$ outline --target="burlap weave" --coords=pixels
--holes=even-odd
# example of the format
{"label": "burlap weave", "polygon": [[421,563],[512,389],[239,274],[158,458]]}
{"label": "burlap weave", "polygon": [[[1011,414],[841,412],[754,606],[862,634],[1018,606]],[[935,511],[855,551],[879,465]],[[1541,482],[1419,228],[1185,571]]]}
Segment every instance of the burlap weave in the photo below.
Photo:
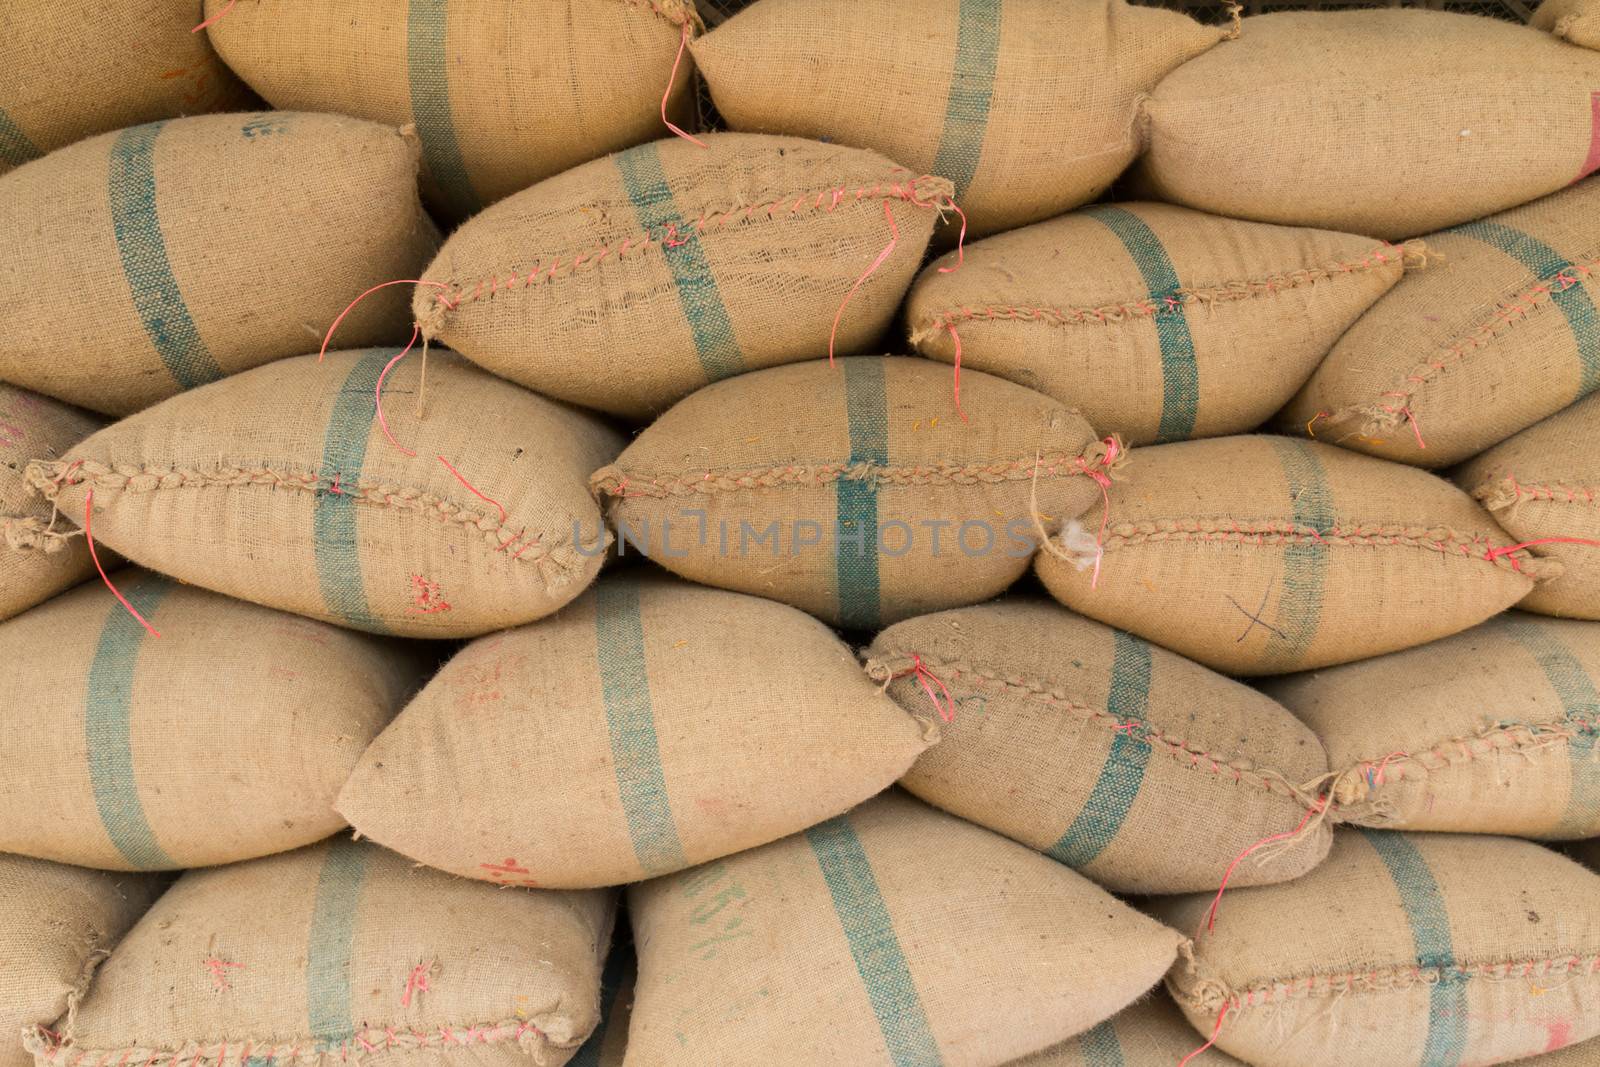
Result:
{"label": "burlap weave", "polygon": [[[1558,37],[1580,46],[1592,49],[1600,49],[1600,5],[1593,0],[1543,0],[1535,10],[1530,21],[1531,26],[1551,32]],[[1600,1048],[1595,1053],[1600,1058]]]}
{"label": "burlap weave", "polygon": [[[1204,1042],[1165,991],[1158,990],[1148,998],[1133,1005],[1078,1037],[1034,1055],[1013,1062],[1009,1067],[1172,1067],[1197,1050]],[[1239,1061],[1212,1047],[1187,1061],[1188,1067],[1244,1067]]]}

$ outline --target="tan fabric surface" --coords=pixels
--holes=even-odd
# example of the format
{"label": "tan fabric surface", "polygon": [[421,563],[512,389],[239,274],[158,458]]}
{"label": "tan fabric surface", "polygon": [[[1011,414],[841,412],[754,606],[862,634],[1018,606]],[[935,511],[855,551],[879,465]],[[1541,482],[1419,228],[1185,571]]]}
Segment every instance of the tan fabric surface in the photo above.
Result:
{"label": "tan fabric surface", "polygon": [[[1190,1025],[1176,1005],[1164,991],[1157,991],[1148,998],[1129,1007],[1083,1035],[1034,1055],[1013,1062],[1009,1067],[1172,1067],[1201,1047],[1205,1040]],[[1240,1062],[1212,1047],[1189,1061],[1189,1067],[1242,1067]]]}
{"label": "tan fabric surface", "polygon": [[[1600,6],[1592,0],[1544,0],[1535,10],[1529,22],[1534,28],[1546,30],[1576,45],[1592,49],[1600,49]],[[1600,1049],[1596,1049],[1596,1056],[1600,1058]]]}

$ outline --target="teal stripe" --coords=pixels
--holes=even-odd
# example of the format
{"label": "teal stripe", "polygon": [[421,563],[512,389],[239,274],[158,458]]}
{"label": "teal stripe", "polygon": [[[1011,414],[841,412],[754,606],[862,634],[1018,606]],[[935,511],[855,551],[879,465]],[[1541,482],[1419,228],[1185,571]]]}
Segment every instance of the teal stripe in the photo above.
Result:
{"label": "teal stripe", "polygon": [[998,62],[1002,9],[1002,0],[961,0],[959,7],[957,46],[943,130],[931,172],[954,182],[956,199],[963,197],[974,178],[979,164],[987,128]]}
{"label": "teal stripe", "polygon": [[[1580,364],[1580,386],[1573,399],[1578,399],[1600,387],[1600,316],[1584,285],[1579,283],[1551,293],[1551,300],[1565,315],[1577,347]],[[1573,271],[1573,265],[1551,247],[1527,233],[1502,224],[1490,222],[1475,222],[1456,227],[1449,232],[1458,233],[1486,243],[1515,259],[1539,279],[1550,280],[1565,271]]]}
{"label": "teal stripe", "polygon": [[1455,1067],[1464,1053],[1468,1038],[1466,977],[1457,971],[1446,904],[1428,865],[1405,833],[1363,829],[1359,831],[1382,859],[1399,894],[1413,939],[1417,962],[1422,969],[1438,969],[1439,977],[1431,988],[1428,1029],[1420,1067]]}
{"label": "teal stripe", "polygon": [[[121,604],[112,602],[88,673],[85,712],[85,732],[90,781],[101,821],[113,845],[128,863],[139,870],[171,870],[181,866],[168,856],[158,842],[142,806],[131,747],[132,690],[146,630]],[[149,575],[126,590],[127,599],[140,614],[150,619],[172,587],[168,582]]]}
{"label": "teal stripe", "polygon": [[859,974],[867,992],[894,1067],[935,1067],[943,1062],[867,856],[847,816],[841,816],[807,830],[805,834],[818,862]]}
{"label": "teal stripe", "polygon": [[128,128],[117,137],[110,150],[108,196],[114,232],[129,293],[150,341],[175,382],[185,390],[220,379],[224,375],[198,333],[170,266],[157,208],[153,147],[165,121]]}
{"label": "teal stripe", "polygon": [[3,109],[0,109],[0,161],[16,167],[41,157],[43,154],[31,140]]}
{"label": "teal stripe", "polygon": [[361,352],[334,401],[325,433],[321,478],[325,485],[318,488],[313,516],[313,544],[320,588],[327,610],[352,627],[376,633],[388,633],[388,628],[371,613],[366,596],[358,540],[358,519],[352,487],[360,480],[375,410],[375,382],[390,358],[384,350],[372,349]]}
{"label": "teal stripe", "polygon": [[1570,649],[1550,626],[1508,615],[1503,622],[1506,632],[1534,656],[1563,706],[1566,719],[1574,726],[1575,732],[1569,743],[1571,766],[1571,786],[1566,810],[1554,833],[1563,838],[1583,837],[1592,833],[1600,806],[1600,764],[1597,760],[1597,726],[1600,722],[1600,694],[1593,680]]}
{"label": "teal stripe", "polygon": [[595,1029],[567,1063],[567,1067],[597,1067],[609,1027],[613,1021],[617,998],[626,976],[636,968],[632,941],[624,935],[617,936],[602,970],[600,1000],[600,1019]]}
{"label": "teal stripe", "polygon": [[[1328,545],[1315,540],[1284,545],[1282,586],[1275,622],[1263,652],[1264,665],[1291,670],[1300,664],[1319,631],[1328,564]],[[1332,496],[1321,461],[1311,444],[1274,436],[1271,441],[1287,481],[1294,523],[1326,534],[1336,523]]]}
{"label": "teal stripe", "polygon": [[[877,491],[875,474],[863,479],[840,477],[836,483],[837,515],[840,528],[852,531],[852,539],[836,538],[836,564],[840,625],[848,629],[876,630],[880,622],[880,582],[877,538],[878,526]],[[871,464],[881,467],[888,463],[888,433],[885,370],[883,360],[873,357],[843,359],[848,429],[851,446],[849,464]]]}
{"label": "teal stripe", "polygon": [[1080,1040],[1080,1046],[1086,1067],[1125,1067],[1125,1062],[1117,1035],[1112,1021],[1107,1020],[1083,1034]]}
{"label": "teal stripe", "polygon": [[1180,281],[1161,241],[1142,219],[1125,209],[1111,206],[1087,208],[1086,213],[1109,228],[1123,244],[1144,279],[1150,300],[1156,309],[1152,317],[1156,327],[1163,372],[1163,405],[1156,443],[1186,440],[1193,435],[1197,418],[1199,398],[1196,355],[1184,308],[1179,301]]}
{"label": "teal stripe", "polygon": [[319,879],[309,932],[307,952],[307,1007],[310,1032],[319,1050],[337,1048],[353,1039],[356,1029],[352,1014],[350,968],[362,886],[365,877],[368,847],[342,835],[329,845]]}
{"label": "teal stripe", "polygon": [[600,583],[595,587],[597,655],[616,781],[637,860],[647,877],[682,869],[687,863],[675,824],[663,771],[648,682],[639,589],[633,578],[620,578]]}
{"label": "teal stripe", "polygon": [[686,224],[662,169],[657,144],[645,144],[617,154],[614,158],[640,227],[657,242],[673,278],[680,306],[689,327],[702,369],[710,382],[738,374],[746,368],[730,319],[696,230]]}
{"label": "teal stripe", "polygon": [[472,185],[460,150],[454,125],[449,94],[447,43],[448,0],[410,0],[407,30],[408,72],[413,120],[422,144],[427,170],[443,197],[446,209],[459,220],[481,211],[482,204]]}
{"label": "teal stripe", "polygon": [[[1136,737],[1133,730],[1118,730],[1114,735],[1110,751],[1087,801],[1065,833],[1046,853],[1056,860],[1074,868],[1087,867],[1115,839],[1142,785],[1152,747],[1142,734]],[[1107,709],[1117,722],[1146,724],[1152,671],[1151,651],[1145,642],[1121,631],[1114,631],[1115,642]]]}

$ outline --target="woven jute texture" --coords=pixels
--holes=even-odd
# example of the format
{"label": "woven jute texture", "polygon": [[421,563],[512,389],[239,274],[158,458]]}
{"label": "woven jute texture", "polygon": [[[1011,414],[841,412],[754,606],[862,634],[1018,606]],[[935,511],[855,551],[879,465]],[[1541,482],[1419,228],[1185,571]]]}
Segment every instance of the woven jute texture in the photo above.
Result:
{"label": "woven jute texture", "polygon": [[619,918],[613,945],[601,975],[601,1018],[597,1027],[569,1061],[569,1067],[623,1067],[626,1051],[637,973],[636,957],[625,919]]}
{"label": "woven jute texture", "polygon": [[[1338,831],[1329,860],[1304,878],[1280,885],[1228,891],[1216,913],[1214,929],[1201,933],[1167,980],[1190,1022],[1209,1035],[1224,1012],[1216,1046],[1248,1063],[1289,1063],[1317,1067],[1363,1062],[1406,1065],[1504,1063],[1600,1035],[1600,876],[1531,842],[1499,837],[1345,829]],[[1184,932],[1202,928],[1213,899],[1208,894],[1151,902],[1155,911]]]}
{"label": "woven jute texture", "polygon": [[[0,286],[28,297],[6,302],[0,313],[0,379],[111,415],[132,413],[188,388],[311,348],[352,300],[371,286],[396,278],[413,278],[437,248],[438,234],[415,193],[419,146],[392,128],[339,116],[272,112],[202,116],[148,124],[84,140],[0,179]],[[406,287],[384,288],[357,306],[339,327],[339,342],[353,346],[403,341],[407,335]]]}
{"label": "woven jute texture", "polygon": [[332,803],[366,745],[377,736],[421,677],[427,657],[413,649],[127,569],[112,576],[119,590],[162,636],[154,637],[96,581],[0,625],[0,688],[18,707],[0,735],[0,850],[110,870],[173,869],[232,862],[314,843],[344,826]]}
{"label": "woven jute texture", "polygon": [[1600,620],[1600,544],[1579,544],[1572,541],[1600,542],[1600,395],[1593,395],[1516,435],[1461,467],[1454,475],[1458,484],[1489,508],[1501,525],[1520,541],[1552,540],[1532,546],[1532,552],[1559,560],[1565,569],[1560,578],[1542,585],[1520,605],[1545,614]]}
{"label": "woven jute texture", "polygon": [[99,432],[56,461],[29,465],[29,482],[81,525],[93,492],[93,536],[146,567],[220,592],[353,628],[412,637],[470,636],[543,617],[578,595],[599,570],[608,538],[583,479],[620,448],[619,435],[594,419],[484,373],[448,351],[430,354],[423,416],[416,416],[422,361],[414,355],[395,365],[382,384],[389,436],[375,417],[375,390],[392,351],[371,349],[280,361],[183,394]]}
{"label": "woven jute texture", "polygon": [[[1008,1067],[1172,1067],[1197,1050],[1203,1041],[1165,991],[1158,991],[1077,1037],[1035,1055],[1012,1062]],[[1187,1061],[1189,1067],[1244,1067],[1239,1061],[1212,1047]]]}
{"label": "woven jute texture", "polygon": [[1398,9],[1274,13],[1245,19],[1240,37],[1178,68],[1158,85],[1147,105],[1149,147],[1137,170],[1142,194],[1234,217],[1315,226],[1398,239],[1465,222],[1558,190],[1600,166],[1594,147],[1597,114],[1591,98],[1600,81],[1600,56],[1524,26],[1475,15]]}
{"label": "woven jute texture", "polygon": [[1337,776],[1331,791],[1338,820],[1393,829],[1503,834],[1544,839],[1574,839],[1600,834],[1600,624],[1546,619],[1513,611],[1444,640],[1382,657],[1271,681],[1264,686],[1322,738]]}
{"label": "woven jute texture", "polygon": [[87,136],[136,124],[184,115],[246,108],[256,101],[242,83],[220,62],[205,35],[191,32],[200,19],[200,0],[107,0],[82,8],[18,2],[0,6],[0,41],[4,41],[6,61],[0,71],[0,175]]}
{"label": "woven jute texture", "polygon": [[[512,0],[240,0],[205,0],[208,16],[230,10],[209,29],[215,47],[232,68],[276,108],[348,114],[394,126],[414,124],[426,157],[425,188],[431,205],[443,217],[458,221],[539,180],[621,148],[666,134],[660,112],[683,33],[699,27],[692,0],[574,0],[542,13]],[[671,88],[667,111],[679,125],[688,125],[693,65],[686,54]]]}
{"label": "woven jute texture", "polygon": [[762,0],[690,46],[723,117],[735,129],[834,139],[881,152],[907,166],[951,179],[973,233],[1000,231],[1050,217],[1097,197],[1141,151],[1139,98],[1173,68],[1212,47],[1229,30],[1201,25],[1178,13],[1107,0],[1063,4],[1050,0],[887,0],[865,5],[846,0]]}
{"label": "woven jute texture", "polygon": [[936,737],[882,693],[843,643],[823,624],[792,607],[745,595],[702,588],[642,568],[605,579],[550,620],[479,639],[457,655],[364,755],[339,798],[338,809],[363,835],[429,865],[471,878],[563,888],[602,887],[662,875],[783,837],[834,816],[890,786]]}
{"label": "woven jute texture", "polygon": [[29,459],[53,459],[103,425],[103,420],[52,399],[0,382],[0,621],[8,618],[76,584],[94,572],[86,544],[52,525],[52,507],[28,487],[23,474]]}
{"label": "woven jute texture", "polygon": [[340,838],[307,849],[182,876],[103,963],[76,1014],[50,1032],[34,1028],[25,1040],[40,1067],[96,1060],[238,1067],[267,1060],[280,1064],[533,1065],[564,1065],[598,1022],[601,967],[615,915],[614,893],[491,888],[424,868],[375,846]]}
{"label": "woven jute texture", "polygon": [[868,350],[882,338],[915,272],[952,187],[944,179],[919,178],[874,152],[790,138],[707,133],[704,148],[677,138],[647,144],[559,175],[500,203],[452,234],[416,289],[412,310],[425,331],[491,371],[551,396],[637,419],[647,419],[704,384],[742,372],[825,355],[832,336],[838,355]]}
{"label": "woven jute texture", "polygon": [[641,960],[628,1049],[628,1063],[849,1064],[861,1067],[939,1063],[952,1067],[995,1065],[1057,1043],[1106,1019],[1152,986],[1173,960],[1181,936],[1121,904],[1076,873],[1017,844],[893,791],[806,833],[629,889],[629,909]]}
{"label": "woven jute texture", "polygon": [[26,1027],[54,1023],[86,989],[94,969],[166,884],[161,876],[113,874],[56,864],[21,856],[0,855],[0,959],[5,961],[0,976],[0,1067],[28,1067],[33,1061],[16,1036]]}
{"label": "woven jute texture", "polygon": [[911,616],[988,599],[1022,576],[1037,542],[1034,516],[1051,532],[1100,502],[1101,486],[1126,453],[1098,441],[1080,415],[1043,395],[977,371],[961,376],[963,420],[952,401],[950,372],[922,358],[860,357],[768,369],[720,382],[690,395],[638,436],[613,465],[595,473],[591,483],[632,552],[644,548],[659,564],[691,580],[777,599],[849,628],[867,630]]}
{"label": "woven jute texture", "polygon": [[1068,607],[1227,672],[1240,675],[1276,674],[1346,662],[1424,643],[1471,627],[1522,599],[1539,579],[1560,573],[1558,562],[1502,551],[1516,544],[1465,492],[1426,472],[1357,455],[1328,445],[1272,436],[1241,436],[1140,449],[1127,482],[1112,486],[1103,557],[1096,562],[1093,545],[1074,557],[1054,543],[1038,555],[1037,570],[1051,592]]}
{"label": "woven jute texture", "polygon": [[[1591,49],[1600,49],[1600,5],[1593,0],[1542,0],[1529,23],[1536,28],[1546,30],[1571,43]],[[1595,1052],[1600,1058],[1600,1048]]]}
{"label": "woven jute texture", "polygon": [[[880,634],[866,653],[870,668],[891,681],[889,693],[917,716],[935,715],[928,689],[949,697],[943,740],[920,758],[901,783],[921,799],[1041,851],[1118,893],[1176,893],[1218,888],[1233,858],[1266,836],[1294,831],[1306,818],[1329,764],[1315,735],[1273,700],[1167,651],[1041,600],[1012,600],[923,616],[896,624]],[[1322,860],[1331,833],[1320,823],[1269,862],[1240,864],[1229,884],[1259,884],[1297,877]]]}
{"label": "woven jute texture", "polygon": [[1570,189],[1495,216],[1427,236],[1426,246],[1443,257],[1426,270],[1410,273],[1352,326],[1283,414],[1283,428],[1387,458],[1428,467],[1444,467],[1473,456],[1600,388],[1600,274],[1600,179],[1589,179]]}
{"label": "woven jute texture", "polygon": [[925,270],[910,291],[905,318],[916,351],[952,363],[959,343],[963,366],[996,374],[1075,406],[1103,433],[1118,433],[1133,445],[1246,432],[1265,422],[1291,398],[1350,324],[1401,277],[1404,266],[1426,258],[1419,248],[1402,248],[1347,234],[1242,222],[1159,203],[1106,204],[978,242],[967,249],[959,270],[953,252]]}

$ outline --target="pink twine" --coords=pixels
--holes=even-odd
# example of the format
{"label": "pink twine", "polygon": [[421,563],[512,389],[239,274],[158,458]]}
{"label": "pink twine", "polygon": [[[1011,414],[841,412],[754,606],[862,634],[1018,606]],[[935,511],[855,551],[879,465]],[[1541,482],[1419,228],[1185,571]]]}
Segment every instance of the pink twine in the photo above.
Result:
{"label": "pink twine", "polygon": [[414,966],[408,978],[405,990],[401,999],[402,1006],[409,1007],[414,996],[430,991],[428,973],[433,965],[432,961]]}
{"label": "pink twine", "polygon": [[961,406],[960,395],[960,378],[962,354],[962,345],[961,340],[953,322],[945,324],[954,344],[954,382],[953,387],[955,408],[964,422],[968,421]]}
{"label": "pink twine", "polygon": [[382,407],[382,392],[385,379],[390,371],[413,347],[420,333],[420,326],[414,326],[412,337],[404,349],[388,362],[377,378],[375,386],[375,406],[376,416],[383,433],[392,445],[408,457],[415,458],[417,453],[400,445],[389,429]]}
{"label": "pink twine", "polygon": [[847,293],[837,310],[830,335],[828,350],[830,366],[834,366],[835,356],[835,344],[838,327],[848,303],[862,284],[880,267],[893,252],[898,243],[898,230],[888,200],[884,200],[883,205],[886,218],[889,223],[891,238],[868,268],[855,282]]}
{"label": "pink twine", "polygon": [[230,12],[236,4],[237,0],[229,0],[226,6],[214,16],[201,22],[191,29],[191,34],[205,30],[218,21]]}
{"label": "pink twine", "polygon": [[1227,868],[1223,879],[1208,911],[1205,929],[1208,932],[1214,929],[1214,922],[1222,897],[1235,870],[1246,858],[1267,845],[1279,841],[1292,839],[1303,831],[1313,816],[1326,810],[1330,798],[1324,797],[1317,806],[1309,809],[1294,830],[1269,836],[1257,842],[1236,856]]}
{"label": "pink twine", "polygon": [[1485,559],[1492,562],[1502,556],[1508,556],[1518,551],[1546,544],[1572,544],[1600,548],[1600,541],[1580,538],[1560,537],[1545,537],[1524,542],[1511,546],[1489,549],[1485,555]]}
{"label": "pink twine", "polygon": [[372,293],[389,286],[406,284],[413,285],[424,285],[440,289],[448,290],[448,286],[443,283],[416,279],[397,279],[376,285],[368,289],[351,301],[343,311],[336,317],[326,334],[319,353],[318,362],[323,362],[332,336],[345,317],[364,299]]}
{"label": "pink twine", "polygon": [[1107,471],[1119,455],[1122,447],[1118,437],[1110,436],[1101,441],[1106,447],[1106,453],[1098,467],[1091,465],[1080,456],[1075,461],[1078,470],[1095,481],[1102,491],[1103,503],[1102,521],[1096,536],[1097,551],[1090,589],[1096,589],[1103,556],[1103,543],[1109,521],[1109,489],[1112,483]]}
{"label": "pink twine", "polygon": [[957,254],[957,260],[954,266],[938,268],[938,273],[945,274],[954,272],[960,269],[964,262],[964,242],[967,230],[967,220],[965,214],[953,200],[947,200],[943,207],[947,207],[957,213],[961,220],[961,225],[958,237]]}
{"label": "pink twine", "polygon": [[496,500],[481,492],[441,455],[437,455],[438,459],[459,482],[478,498],[494,506],[499,513],[502,526],[508,522],[508,514],[502,505]]}
{"label": "pink twine", "polygon": [[674,87],[681,62],[689,40],[690,28],[687,18],[682,25],[682,35],[666,88],[661,99],[661,118],[666,127],[676,135],[702,148],[708,147],[704,142],[680,128],[669,119],[667,113],[668,100]]}
{"label": "pink twine", "polygon": [[117,589],[110,579],[99,560],[93,539],[91,522],[93,493],[92,487],[86,493],[84,531],[92,560],[104,583],[126,610],[156,639],[162,636],[131,604]]}
{"label": "pink twine", "polygon": [[1230,1004],[1224,1003],[1211,1036],[1204,1045],[1187,1055],[1179,1062],[1178,1067],[1186,1067],[1193,1060],[1214,1046],[1220,1033],[1225,1017],[1231,1008]]}

